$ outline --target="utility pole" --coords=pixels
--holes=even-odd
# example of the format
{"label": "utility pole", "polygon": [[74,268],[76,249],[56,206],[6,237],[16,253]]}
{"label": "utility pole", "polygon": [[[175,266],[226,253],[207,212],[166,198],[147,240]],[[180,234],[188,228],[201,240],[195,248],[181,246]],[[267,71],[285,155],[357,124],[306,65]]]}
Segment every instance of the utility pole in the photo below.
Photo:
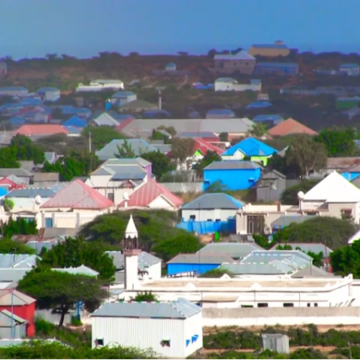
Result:
{"label": "utility pole", "polygon": [[161,91],[163,90],[167,87],[164,86],[160,86],[155,88],[158,90],[158,107],[161,111],[162,107],[162,99],[161,94],[162,96]]}
{"label": "utility pole", "polygon": [[[14,319],[14,287],[10,290],[11,292],[11,338],[13,339],[15,338]],[[13,262],[13,267],[14,267],[16,255],[16,249],[14,249]]]}
{"label": "utility pole", "polygon": [[91,131],[89,131],[89,150],[90,162],[89,173],[93,172],[92,171],[92,142]]}

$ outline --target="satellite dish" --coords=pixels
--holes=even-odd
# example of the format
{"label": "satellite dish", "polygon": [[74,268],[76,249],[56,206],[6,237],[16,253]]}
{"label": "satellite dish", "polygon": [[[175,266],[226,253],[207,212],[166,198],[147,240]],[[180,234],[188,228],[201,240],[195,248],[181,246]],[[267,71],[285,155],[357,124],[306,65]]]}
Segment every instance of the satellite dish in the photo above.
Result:
{"label": "satellite dish", "polygon": [[125,201],[129,201],[130,199],[129,200],[129,196],[128,192],[126,192],[123,194],[123,198]]}
{"label": "satellite dish", "polygon": [[35,202],[37,205],[41,204],[41,201],[42,199],[40,195],[37,195],[35,198]]}
{"label": "satellite dish", "polygon": [[299,200],[303,200],[304,198],[304,194],[305,196],[304,192],[300,191],[299,191],[297,195],[297,196]]}

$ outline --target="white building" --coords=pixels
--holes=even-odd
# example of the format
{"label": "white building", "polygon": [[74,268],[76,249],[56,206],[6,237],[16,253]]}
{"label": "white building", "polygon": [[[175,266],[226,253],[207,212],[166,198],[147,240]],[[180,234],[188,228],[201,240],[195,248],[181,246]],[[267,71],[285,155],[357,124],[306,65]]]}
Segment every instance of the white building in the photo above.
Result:
{"label": "white building", "polygon": [[44,87],[44,88],[39,89],[37,93],[39,94],[43,101],[48,101],[55,102],[60,99],[60,90],[57,88],[48,87]]}
{"label": "white building", "polygon": [[191,303],[184,299],[179,299],[175,301],[166,303],[132,302],[127,302],[105,303],[91,315],[92,321],[92,347],[113,346],[135,347],[145,351],[151,349],[158,355],[168,358],[186,358],[203,347],[202,312],[201,307]]}
{"label": "white building", "polygon": [[124,83],[120,80],[92,80],[89,85],[84,85],[81,83],[77,86],[76,92],[89,92],[107,90],[117,90],[124,89]]}
{"label": "white building", "polygon": [[221,91],[261,91],[262,87],[261,80],[252,80],[251,79],[250,84],[239,84],[235,79],[229,78],[219,78],[215,80],[215,83],[214,88],[216,92]]}
{"label": "white building", "polygon": [[349,76],[358,76],[360,72],[359,65],[354,63],[343,63],[345,64],[341,64],[339,68],[339,71],[345,73]]}
{"label": "white building", "polygon": [[130,102],[137,100],[137,95],[134,93],[130,91],[119,91],[115,93],[114,93],[111,98],[111,103],[118,106],[121,106]]}
{"label": "white building", "polygon": [[182,206],[181,213],[183,221],[228,221],[230,218],[234,218],[239,209],[244,205],[244,203],[224,193],[209,193],[201,196],[193,201]]}

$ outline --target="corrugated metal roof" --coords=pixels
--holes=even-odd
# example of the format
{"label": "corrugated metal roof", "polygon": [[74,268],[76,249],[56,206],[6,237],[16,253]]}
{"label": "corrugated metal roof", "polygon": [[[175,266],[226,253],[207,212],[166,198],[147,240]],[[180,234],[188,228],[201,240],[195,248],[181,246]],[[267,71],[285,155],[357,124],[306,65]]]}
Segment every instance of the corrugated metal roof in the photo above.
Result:
{"label": "corrugated metal roof", "polygon": [[13,320],[21,324],[26,322],[28,321],[7,310],[1,310],[0,313],[6,317],[7,318],[11,320],[11,318],[15,319]]}
{"label": "corrugated metal roof", "polygon": [[14,136],[19,135],[31,136],[36,135],[45,135],[64,134],[68,134],[68,131],[64,127],[60,125],[50,124],[35,125],[31,124],[27,124],[22,126],[18,129],[15,131]]}
{"label": "corrugated metal roof", "polygon": [[111,177],[111,180],[115,181],[128,180],[142,180],[146,177],[147,173],[141,168],[137,166],[124,166],[116,170],[115,174]]}
{"label": "corrugated metal roof", "polygon": [[257,164],[250,161],[229,160],[225,160],[221,161],[216,161],[207,166],[204,170],[221,170],[234,169],[238,170],[245,169],[254,169],[261,168],[261,166]]}
{"label": "corrugated metal roof", "polygon": [[204,254],[199,252],[195,254],[180,254],[176,256],[166,263],[169,264],[216,264],[229,263],[233,263],[234,261],[231,257],[223,254]]}
{"label": "corrugated metal roof", "polygon": [[262,114],[255,116],[252,120],[255,122],[272,121],[279,121],[284,120],[282,116],[275,114]]}
{"label": "corrugated metal roof", "polygon": [[328,272],[315,266],[309,266],[294,273],[291,277],[294,278],[301,278],[318,277],[316,278],[323,277],[334,277],[334,274]]}
{"label": "corrugated metal roof", "polygon": [[109,114],[105,112],[104,112],[92,120],[93,121],[99,126],[116,126],[120,123]]}
{"label": "corrugated metal roof", "polygon": [[65,127],[70,127],[83,128],[87,126],[87,121],[81,118],[76,115],[74,115],[71,117],[62,124]]}
{"label": "corrugated metal roof", "polygon": [[329,256],[333,251],[328,247],[324,244],[320,243],[305,243],[287,242],[285,243],[278,243],[273,246],[270,250],[276,250],[276,247],[280,245],[281,246],[287,245],[292,247],[294,250],[298,248],[307,253],[308,252],[312,252],[317,254],[321,252],[322,252],[324,256]]}
{"label": "corrugated metal roof", "polygon": [[254,138],[250,137],[241,141],[228,149],[221,155],[226,156],[230,156],[234,155],[236,151],[240,150],[244,155],[249,156],[270,156],[279,151],[258,140]]}
{"label": "corrugated metal roof", "polygon": [[58,192],[57,189],[49,188],[26,188],[22,189],[15,189],[9,192],[6,197],[9,198],[34,198],[37,196],[39,196],[43,198],[50,198],[52,197]]}
{"label": "corrugated metal roof", "polygon": [[[150,203],[156,199],[161,196],[167,201],[175,207],[180,207],[183,203],[182,199],[178,197],[172,193],[166,188],[157,182],[153,179],[149,179],[148,181],[144,183],[140,186],[130,195],[130,200],[126,203],[128,203],[128,207],[148,207]],[[119,205],[119,207],[124,207],[124,202],[123,200]]]}
{"label": "corrugated metal roof", "polygon": [[140,165],[143,167],[145,167],[150,165],[152,164],[148,161],[140,157],[136,157],[138,158],[112,158],[105,161],[102,165],[102,167],[109,165],[113,166],[116,165]]}
{"label": "corrugated metal roof", "polygon": [[95,190],[78,179],[76,179],[69,184],[41,206],[41,208],[60,208],[83,209],[105,209],[110,207],[114,205],[113,202]]}
{"label": "corrugated metal roof", "polygon": [[215,254],[222,254],[235,259],[242,259],[249,255],[252,251],[257,250],[262,250],[261,247],[254,243],[219,243],[214,243],[208,244],[197,252],[204,256],[206,253]]}
{"label": "corrugated metal roof", "polygon": [[232,54],[223,55],[221,54],[217,54],[214,56],[214,60],[225,60],[223,61],[232,60],[242,60],[247,61],[252,60],[256,60],[255,57],[254,57],[245,51],[243,50],[242,50],[237,53],[232,55]]}
{"label": "corrugated metal roof", "polygon": [[244,203],[224,193],[211,193],[209,194],[204,194],[198,198],[193,201],[182,206],[182,209],[194,209],[198,210],[203,209],[233,209],[235,210],[241,208],[244,204]]}
{"label": "corrugated metal roof", "polygon": [[7,177],[14,175],[19,178],[24,177],[31,177],[32,175],[33,174],[25,169],[21,168],[10,169],[12,168],[0,168],[0,178]]}
{"label": "corrugated metal roof", "polygon": [[195,315],[202,311],[202,308],[184,299],[180,298],[176,301],[165,303],[132,302],[128,303],[105,303],[90,316],[93,317],[119,317],[136,318],[181,319],[186,319]]}
{"label": "corrugated metal roof", "polygon": [[39,259],[36,255],[18,254],[0,254],[0,269],[19,268],[31,269],[34,265],[36,267],[37,259]]}
{"label": "corrugated metal roof", "polygon": [[300,123],[293,119],[287,119],[287,120],[277,125],[269,130],[268,133],[273,136],[284,136],[292,134],[302,134],[313,135],[317,135],[317,133],[313,130]]}
{"label": "corrugated metal roof", "polygon": [[25,294],[17,290],[16,290],[9,292],[9,290],[0,290],[0,306],[11,306],[12,303],[15,306],[19,306],[28,305],[34,303],[36,300]]}
{"label": "corrugated metal roof", "polygon": [[236,264],[225,264],[220,266],[219,268],[230,272],[236,275],[282,275],[292,271],[293,267],[287,266],[287,272],[285,268],[281,269],[270,263],[262,264],[248,264],[238,263]]}

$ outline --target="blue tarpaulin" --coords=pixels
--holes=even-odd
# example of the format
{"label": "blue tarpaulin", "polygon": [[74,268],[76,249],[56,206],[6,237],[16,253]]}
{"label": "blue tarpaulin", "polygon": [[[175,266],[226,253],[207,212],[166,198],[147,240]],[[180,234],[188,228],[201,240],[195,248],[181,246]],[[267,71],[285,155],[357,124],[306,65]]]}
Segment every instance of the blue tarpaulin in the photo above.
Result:
{"label": "blue tarpaulin", "polygon": [[177,225],[178,228],[186,230],[190,232],[195,232],[199,234],[206,234],[218,232],[232,233],[236,233],[236,223],[235,218],[227,221],[183,221]]}

